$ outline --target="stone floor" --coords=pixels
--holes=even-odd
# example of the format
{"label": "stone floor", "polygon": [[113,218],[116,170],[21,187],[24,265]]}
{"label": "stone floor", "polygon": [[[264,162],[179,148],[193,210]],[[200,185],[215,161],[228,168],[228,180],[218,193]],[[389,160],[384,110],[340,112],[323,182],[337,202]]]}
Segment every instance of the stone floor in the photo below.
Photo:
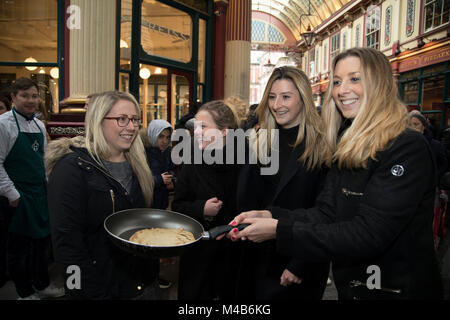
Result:
{"label": "stone floor", "polygon": [[[161,290],[161,300],[177,300],[178,267],[178,260],[172,265],[161,267],[161,277],[172,282],[172,286],[170,288]],[[445,257],[442,272],[442,278],[444,286],[444,300],[450,300],[450,250],[448,250]],[[0,300],[16,300],[17,296],[14,285],[10,280],[0,289]],[[329,286],[328,284],[322,300],[337,300],[337,292],[333,282]],[[49,269],[51,278],[53,283],[62,285],[63,281],[60,275],[57,275],[56,266],[52,264]]]}

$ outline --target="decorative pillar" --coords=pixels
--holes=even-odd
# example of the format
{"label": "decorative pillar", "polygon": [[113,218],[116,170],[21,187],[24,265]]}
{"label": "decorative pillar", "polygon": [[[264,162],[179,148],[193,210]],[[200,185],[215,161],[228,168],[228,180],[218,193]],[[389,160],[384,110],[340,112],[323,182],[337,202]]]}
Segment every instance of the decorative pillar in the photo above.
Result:
{"label": "decorative pillar", "polygon": [[225,54],[224,98],[233,97],[238,97],[248,104],[249,100],[250,74],[251,26],[251,0],[230,0],[227,13],[226,49]]}
{"label": "decorative pillar", "polygon": [[215,17],[214,21],[215,25],[214,46],[214,52],[213,71],[214,77],[213,96],[213,100],[219,100],[224,99],[224,86],[225,64],[225,56],[226,40],[225,36],[226,32],[227,17],[227,13],[228,1],[220,0],[214,2],[214,11]]}
{"label": "decorative pillar", "polygon": [[66,99],[67,103],[86,98],[89,94],[101,92],[115,89],[115,60],[116,18],[116,0],[71,0],[71,5],[79,6],[80,12],[80,28],[71,28],[70,33],[69,58],[69,93]]}

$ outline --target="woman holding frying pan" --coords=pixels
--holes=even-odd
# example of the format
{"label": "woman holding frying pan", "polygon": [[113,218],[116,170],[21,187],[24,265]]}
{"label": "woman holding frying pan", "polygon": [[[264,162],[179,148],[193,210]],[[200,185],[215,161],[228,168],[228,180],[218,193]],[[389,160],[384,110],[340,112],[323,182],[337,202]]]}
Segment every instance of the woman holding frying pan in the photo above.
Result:
{"label": "woman holding frying pan", "polygon": [[[226,164],[227,153],[235,152],[233,159],[237,157],[236,150],[227,143],[227,139],[230,129],[237,129],[239,121],[233,106],[222,101],[212,101],[202,105],[195,117],[195,126],[193,144],[192,163],[183,165],[178,175],[177,185],[172,204],[172,210],[190,216],[200,222],[206,230],[216,226],[227,224],[236,213],[236,186],[239,167],[235,162]],[[234,298],[234,287],[233,283],[236,278],[237,261],[235,258],[240,245],[226,240],[200,242],[180,257],[179,286],[178,299],[183,300],[205,300]],[[202,154],[200,163],[195,162],[195,151]],[[211,156],[211,163],[206,159]]]}
{"label": "woman holding frying pan", "polygon": [[436,168],[430,146],[422,134],[408,128],[408,117],[405,105],[400,101],[389,61],[382,52],[370,48],[352,48],[337,55],[332,63],[330,83],[322,111],[326,125],[328,142],[334,147],[328,157],[331,168],[314,208],[290,210],[272,207],[267,210],[244,212],[237,216],[231,224],[252,223],[242,231],[231,232],[229,236],[259,242],[275,239],[277,252],[294,256],[307,262],[316,262],[332,260],[334,278],[340,299],[442,299],[442,285],[433,243],[432,226]]}
{"label": "woman holding frying pan", "polygon": [[[146,159],[143,145],[138,133],[140,122],[140,108],[134,97],[128,93],[111,91],[100,94],[92,101],[86,113],[85,128],[85,137],[65,138],[53,141],[46,150],[46,166],[49,177],[48,186],[48,199],[53,247],[56,262],[63,266],[63,273],[67,278],[76,272],[81,276],[80,284],[75,282],[66,288],[66,295],[74,299],[156,299],[158,261],[153,259],[141,259],[120,250],[110,242],[103,227],[104,219],[113,213],[124,209],[150,207],[153,194],[153,178]],[[67,268],[76,265],[80,270]]]}

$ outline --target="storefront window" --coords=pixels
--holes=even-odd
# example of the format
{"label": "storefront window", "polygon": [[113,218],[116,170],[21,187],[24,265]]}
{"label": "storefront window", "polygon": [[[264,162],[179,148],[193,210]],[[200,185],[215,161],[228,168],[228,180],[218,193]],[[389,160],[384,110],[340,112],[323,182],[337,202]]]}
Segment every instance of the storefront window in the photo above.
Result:
{"label": "storefront window", "polygon": [[131,36],[132,10],[132,0],[121,0],[121,15],[120,38],[120,69],[125,70],[130,70],[131,45],[132,41]]}
{"label": "storefront window", "polygon": [[372,6],[368,8],[368,13],[366,19],[366,46],[370,48],[378,49],[379,47],[380,20],[380,8],[375,6]]}
{"label": "storefront window", "polygon": [[118,90],[120,91],[129,92],[129,74],[127,73],[119,73],[119,86]]}
{"label": "storefront window", "polygon": [[414,82],[409,82],[404,84],[403,91],[403,102],[407,105],[416,105],[418,102],[418,81],[412,81]]}
{"label": "storefront window", "polygon": [[146,127],[151,120],[156,119],[162,119],[167,120],[167,77],[167,69],[145,64],[141,64],[140,67],[140,99],[139,99],[143,113],[142,116],[143,125]]}
{"label": "storefront window", "polygon": [[206,45],[205,47],[206,41],[206,21],[202,19],[199,19],[199,38],[198,59],[198,82],[203,83],[204,83],[205,79],[205,51]]}
{"label": "storefront window", "polygon": [[444,82],[445,76],[442,74],[437,76],[431,77],[423,80],[422,91],[422,110],[441,110],[443,106]]}
{"label": "storefront window", "polygon": [[427,31],[449,22],[450,4],[449,0],[425,0],[424,5],[424,31]]}
{"label": "storefront window", "polygon": [[331,39],[331,48],[330,57],[330,61],[332,61],[335,56],[340,53],[340,34],[338,31],[338,33],[332,36]]}
{"label": "storefront window", "polygon": [[161,3],[150,0],[144,0],[142,6],[141,35],[141,40],[144,51],[150,55],[153,55],[187,63],[191,60],[192,52],[192,21],[190,16],[186,13]]}
{"label": "storefront window", "polygon": [[17,0],[15,1],[0,1],[0,61],[19,62],[24,62],[27,58],[31,57],[38,62],[57,62],[57,2],[53,0],[39,0],[33,1],[32,5],[25,0]]}
{"label": "storefront window", "polygon": [[[8,67],[0,64],[0,90],[9,90],[10,86],[15,79],[25,77],[35,80],[39,84],[41,98],[44,109],[42,113],[47,115],[53,112],[58,112],[58,82],[59,72],[57,67],[57,1],[51,0],[35,0],[31,6],[26,0],[0,1],[0,62],[9,63]],[[11,63],[23,63],[24,61],[32,64],[28,66],[11,66]]]}

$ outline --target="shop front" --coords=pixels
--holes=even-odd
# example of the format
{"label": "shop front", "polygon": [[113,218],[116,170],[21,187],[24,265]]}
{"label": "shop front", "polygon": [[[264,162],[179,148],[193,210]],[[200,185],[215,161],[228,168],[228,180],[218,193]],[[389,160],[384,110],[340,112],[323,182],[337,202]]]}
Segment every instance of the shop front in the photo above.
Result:
{"label": "shop front", "polygon": [[138,99],[143,111],[142,117],[144,127],[153,119],[166,119],[174,125],[187,111],[192,103],[210,100],[212,93],[213,0],[183,0],[179,1],[163,0],[66,0],[62,1],[46,0],[36,0],[31,7],[26,0],[0,1],[0,26],[2,30],[0,37],[0,90],[6,91],[14,80],[20,77],[28,77],[37,81],[40,87],[42,104],[50,135],[56,137],[81,133],[84,119],[84,104],[89,94],[110,90],[128,91]]}
{"label": "shop front", "polygon": [[450,106],[450,73],[449,69],[450,57],[450,41],[446,40],[438,43],[430,43],[424,46],[419,50],[412,52],[407,52],[403,55],[397,58],[392,60],[393,70],[398,76],[399,95],[407,106],[409,110],[418,109],[430,119],[438,127],[442,128],[446,127],[450,116],[449,108]]}

